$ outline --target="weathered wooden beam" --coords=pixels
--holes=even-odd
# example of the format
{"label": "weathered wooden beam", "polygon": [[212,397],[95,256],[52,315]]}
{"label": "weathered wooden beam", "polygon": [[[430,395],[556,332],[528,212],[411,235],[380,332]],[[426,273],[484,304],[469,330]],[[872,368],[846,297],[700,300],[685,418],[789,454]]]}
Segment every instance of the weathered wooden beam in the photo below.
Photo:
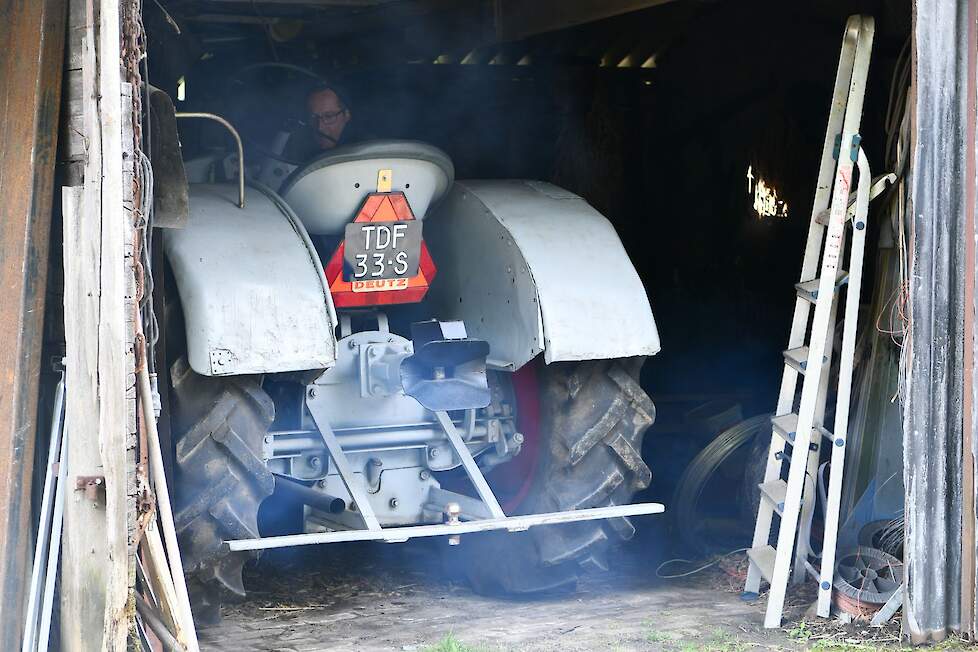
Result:
{"label": "weathered wooden beam", "polygon": [[495,23],[497,39],[501,41],[516,40],[542,33],[554,31],[630,12],[668,3],[674,0],[536,0],[530,3],[523,0],[495,0]]}
{"label": "weathered wooden beam", "polygon": [[[121,32],[119,0],[99,0],[99,107],[102,148],[101,218],[102,240],[100,269],[99,370],[99,400],[98,442],[105,476],[106,508],[106,533],[110,562],[106,575],[104,625],[106,649],[125,651],[129,620],[126,610],[129,592],[128,459],[131,405],[135,395],[132,356],[133,317],[132,298],[132,218],[125,205],[124,164],[133,165],[131,118],[127,121],[123,109],[123,91],[120,48]],[[123,143],[123,131],[129,131],[128,143]]]}
{"label": "weathered wooden beam", "polygon": [[[64,311],[67,352],[67,391],[66,407],[68,474],[69,489],[78,477],[103,475],[97,444],[98,420],[98,328],[99,318],[98,273],[101,247],[100,192],[101,144],[96,98],[97,93],[94,10],[91,0],[71,0],[86,8],[81,61],[83,82],[81,98],[69,97],[69,106],[75,101],[82,114],[80,137],[84,150],[84,184],[76,211],[64,213]],[[99,495],[74,490],[68,495],[65,504],[61,578],[61,635],[64,650],[78,650],[86,632],[99,631],[90,643],[101,648],[107,544],[105,537],[92,537],[91,533],[105,531],[104,504]]]}
{"label": "weathered wooden beam", "polygon": [[46,288],[54,170],[60,100],[65,12],[64,0],[0,0],[0,39],[6,52],[0,59],[0,198],[0,318],[0,543],[0,650],[19,649],[23,629],[26,583],[29,577],[31,493],[45,293]]}
{"label": "weathered wooden beam", "polygon": [[[69,487],[84,486],[84,478],[98,478],[98,491],[75,490],[66,502],[62,565],[61,640],[63,650],[125,650],[130,618],[129,589],[133,572],[129,522],[132,511],[129,470],[135,430],[132,344],[133,324],[132,242],[131,189],[132,143],[131,123],[122,109],[132,104],[121,81],[119,3],[111,0],[71,0],[83,4],[84,12],[71,12],[83,21],[81,56],[81,97],[69,96],[68,105],[79,109],[83,165],[83,184],[79,209],[65,214],[65,326],[68,357],[68,393],[66,409],[68,428]],[[69,32],[74,33],[79,25],[71,25]]]}

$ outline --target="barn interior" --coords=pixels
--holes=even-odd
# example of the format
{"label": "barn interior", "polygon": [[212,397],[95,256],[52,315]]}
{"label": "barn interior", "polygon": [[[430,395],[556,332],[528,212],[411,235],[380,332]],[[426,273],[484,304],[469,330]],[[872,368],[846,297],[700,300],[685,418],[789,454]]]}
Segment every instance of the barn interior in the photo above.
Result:
{"label": "barn interior", "polygon": [[[640,380],[657,407],[657,418],[646,437],[642,455],[653,471],[652,484],[635,499],[664,502],[667,514],[639,519],[632,554],[648,557],[648,571],[674,556],[703,558],[750,545],[758,480],[770,434],[766,418],[774,410],[829,107],[843,24],[855,12],[875,16],[876,32],[861,130],[862,144],[876,174],[901,167],[897,145],[909,80],[908,43],[911,15],[909,1],[653,1],[628,3],[399,0],[152,0],[143,5],[148,51],[144,80],[170,94],[178,112],[215,112],[234,124],[244,139],[246,159],[260,155],[281,129],[301,121],[306,93],[323,80],[340,91],[353,116],[344,141],[393,138],[426,141],[449,153],[459,179],[532,178],[552,182],[582,196],[613,223],[648,292],[663,348],[646,362]],[[899,413],[892,403],[900,339],[895,330],[898,242],[883,197],[871,207],[860,320],[861,363],[857,363],[855,423],[866,433],[844,513],[861,513],[849,526],[850,538],[886,536],[885,526],[862,532],[868,524],[896,520],[901,506]],[[231,149],[232,141],[219,125],[188,120],[179,124],[184,160]],[[861,499],[866,495],[886,506],[870,510]],[[724,432],[733,444],[708,448]]]}

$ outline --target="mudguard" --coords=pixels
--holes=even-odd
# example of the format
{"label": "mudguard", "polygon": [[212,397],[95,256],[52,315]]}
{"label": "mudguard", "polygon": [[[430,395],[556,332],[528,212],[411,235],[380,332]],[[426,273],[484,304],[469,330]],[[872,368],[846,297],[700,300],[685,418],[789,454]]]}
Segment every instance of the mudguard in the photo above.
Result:
{"label": "mudguard", "polygon": [[544,350],[546,363],[654,355],[660,348],[658,333],[646,291],[611,223],[580,197],[546,182],[516,181],[459,181],[426,221],[424,235],[439,271],[428,295],[438,319],[462,319],[471,337],[489,341],[491,365],[515,370]]}
{"label": "mudguard", "polygon": [[334,328],[337,322],[322,265],[305,229],[281,198],[265,188],[247,187],[245,209],[237,207],[237,187],[229,184],[191,184],[189,196],[190,215],[186,228],[164,231],[164,251],[173,270],[185,318],[188,357],[191,368],[201,375],[218,376],[324,369],[334,364],[336,347]]}

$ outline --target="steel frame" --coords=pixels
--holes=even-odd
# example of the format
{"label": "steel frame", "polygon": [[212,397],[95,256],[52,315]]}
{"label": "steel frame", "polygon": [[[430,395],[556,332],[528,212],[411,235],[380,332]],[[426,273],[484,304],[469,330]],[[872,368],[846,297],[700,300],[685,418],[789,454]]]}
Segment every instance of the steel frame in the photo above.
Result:
{"label": "steel frame", "polygon": [[234,540],[224,542],[230,551],[256,550],[317,544],[363,541],[403,542],[415,538],[454,535],[495,530],[521,531],[534,526],[662,513],[665,506],[655,503],[640,503],[631,505],[592,508],[579,510],[466,521],[461,521],[457,524],[443,524],[382,528],[378,530],[350,530]]}
{"label": "steel frame", "polygon": [[[644,503],[507,517],[447,412],[435,412],[436,418],[478,494],[478,499],[443,490],[432,491],[433,502],[425,507],[446,512],[464,513],[465,521],[449,518],[449,523],[382,528],[371,506],[364,486],[353,470],[329,422],[324,405],[312,391],[307,396],[307,405],[339,474],[366,525],[365,529],[335,531],[224,541],[228,551],[257,550],[305,545],[359,541],[403,542],[410,539],[440,536],[456,536],[461,534],[496,530],[523,531],[534,526],[652,514],[664,512],[664,505],[656,503]],[[436,505],[441,500],[446,500],[446,505]],[[454,502],[453,510],[448,507]]]}

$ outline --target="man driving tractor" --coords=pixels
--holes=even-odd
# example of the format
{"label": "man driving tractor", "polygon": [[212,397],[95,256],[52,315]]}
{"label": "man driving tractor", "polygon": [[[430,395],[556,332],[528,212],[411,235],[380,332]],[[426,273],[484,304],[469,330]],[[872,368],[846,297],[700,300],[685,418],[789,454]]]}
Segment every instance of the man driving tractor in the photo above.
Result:
{"label": "man driving tractor", "polygon": [[327,85],[320,85],[307,95],[306,102],[308,126],[312,130],[317,147],[323,151],[334,148],[340,141],[344,131],[352,116],[350,109],[335,89]]}

